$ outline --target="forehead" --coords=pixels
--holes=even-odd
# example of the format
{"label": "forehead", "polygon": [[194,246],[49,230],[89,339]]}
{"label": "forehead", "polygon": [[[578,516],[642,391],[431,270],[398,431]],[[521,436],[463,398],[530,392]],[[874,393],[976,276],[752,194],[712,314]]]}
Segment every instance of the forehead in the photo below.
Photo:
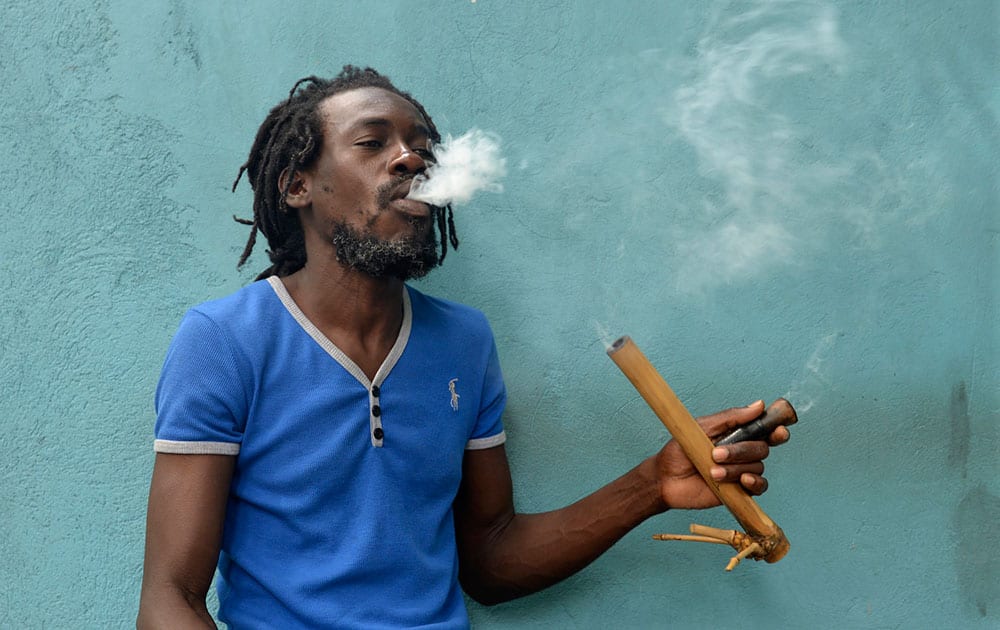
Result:
{"label": "forehead", "polygon": [[427,134],[428,123],[412,103],[397,94],[381,88],[365,87],[350,90],[332,95],[320,103],[319,109],[329,129],[335,132],[349,130],[357,126],[363,126],[366,121],[378,120],[402,127],[419,127]]}

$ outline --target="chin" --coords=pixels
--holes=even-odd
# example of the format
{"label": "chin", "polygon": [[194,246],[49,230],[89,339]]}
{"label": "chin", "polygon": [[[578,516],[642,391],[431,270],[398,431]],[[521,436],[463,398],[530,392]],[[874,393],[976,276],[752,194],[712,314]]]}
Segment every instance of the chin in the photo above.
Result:
{"label": "chin", "polygon": [[429,221],[423,221],[429,227],[423,234],[388,240],[380,238],[370,232],[362,233],[344,224],[335,226],[330,239],[336,250],[338,261],[345,266],[376,278],[396,278],[402,280],[418,279],[427,275],[440,261],[432,227]]}

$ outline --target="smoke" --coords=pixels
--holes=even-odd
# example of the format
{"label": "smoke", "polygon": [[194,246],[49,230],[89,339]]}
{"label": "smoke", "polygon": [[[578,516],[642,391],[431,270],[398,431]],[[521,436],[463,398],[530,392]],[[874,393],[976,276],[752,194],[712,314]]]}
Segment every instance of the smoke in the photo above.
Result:
{"label": "smoke", "polygon": [[475,128],[457,138],[447,135],[442,143],[434,147],[435,163],[414,180],[408,198],[440,206],[450,204],[466,204],[478,191],[502,192],[503,188],[499,182],[506,174],[506,160],[501,156],[499,136]]}
{"label": "smoke", "polygon": [[783,397],[794,405],[798,413],[806,413],[815,405],[818,391],[824,391],[828,389],[830,381],[827,375],[828,369],[826,365],[827,359],[837,340],[843,333],[833,332],[823,337],[819,342],[805,364],[802,375]]}
{"label": "smoke", "polygon": [[699,41],[693,58],[670,61],[683,72],[683,80],[665,111],[665,120],[696,153],[700,175],[714,183],[722,193],[702,200],[703,223],[682,239],[677,288],[694,293],[711,286],[742,281],[795,261],[795,254],[806,247],[800,230],[789,229],[787,217],[807,211],[821,211],[815,200],[854,170],[849,163],[824,161],[811,139],[808,125],[781,110],[786,103],[775,100],[774,94],[788,91],[790,83],[843,71],[848,49],[839,36],[836,12],[830,7],[809,3],[767,3],[739,5],[748,9],[738,14],[715,18]]}
{"label": "smoke", "polygon": [[[605,99],[609,127],[625,142],[593,143],[614,147],[615,153],[599,154],[609,164],[626,161],[631,184],[612,183],[611,197],[631,198],[636,226],[618,246],[622,264],[635,264],[622,254],[625,248],[647,247],[662,258],[641,270],[650,276],[660,272],[674,286],[669,299],[706,297],[724,287],[749,287],[758,295],[796,274],[810,281],[798,284],[797,301],[784,325],[784,344],[796,344],[800,369],[783,377],[787,397],[801,414],[824,405],[838,373],[846,370],[842,331],[866,332],[881,309],[879,292],[919,262],[913,245],[925,245],[916,232],[950,206],[957,191],[942,173],[948,174],[947,155],[935,150],[926,119],[886,105],[906,96],[898,66],[862,39],[844,40],[836,6],[829,2],[722,1],[693,46],[669,54],[658,48],[611,61],[616,88]],[[858,303],[841,300],[813,311],[801,305],[825,303],[817,292],[831,283],[844,283]],[[621,303],[613,286],[605,290],[605,319],[611,329],[635,327],[618,316]],[[720,294],[750,299],[750,291]],[[611,335],[595,326],[605,345]],[[643,119],[647,111],[656,111],[660,116]],[[807,331],[811,322],[822,328]]]}
{"label": "smoke", "polygon": [[605,350],[609,350],[614,342],[616,338],[607,328],[603,323],[595,319],[590,322],[604,346]]}

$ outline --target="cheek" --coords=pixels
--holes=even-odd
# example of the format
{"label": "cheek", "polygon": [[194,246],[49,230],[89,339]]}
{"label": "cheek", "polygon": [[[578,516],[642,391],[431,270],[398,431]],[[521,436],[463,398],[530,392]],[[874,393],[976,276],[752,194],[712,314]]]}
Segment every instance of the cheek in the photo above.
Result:
{"label": "cheek", "polygon": [[345,216],[362,216],[367,214],[375,202],[376,196],[374,190],[364,182],[359,180],[340,177],[341,178],[329,178],[317,183],[317,188],[318,194],[314,193],[313,198],[314,204],[328,208]]}

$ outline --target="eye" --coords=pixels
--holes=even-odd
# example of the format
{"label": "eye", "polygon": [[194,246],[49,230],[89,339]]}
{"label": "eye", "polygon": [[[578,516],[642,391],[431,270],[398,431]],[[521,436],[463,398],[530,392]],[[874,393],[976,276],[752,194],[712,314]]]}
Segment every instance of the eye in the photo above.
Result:
{"label": "eye", "polygon": [[381,148],[384,144],[379,140],[364,140],[356,142],[354,146],[358,146],[366,148],[370,148],[374,149]]}
{"label": "eye", "polygon": [[430,161],[432,162],[436,161],[435,157],[432,151],[428,149],[424,148],[415,148],[414,153],[421,157],[426,161]]}

